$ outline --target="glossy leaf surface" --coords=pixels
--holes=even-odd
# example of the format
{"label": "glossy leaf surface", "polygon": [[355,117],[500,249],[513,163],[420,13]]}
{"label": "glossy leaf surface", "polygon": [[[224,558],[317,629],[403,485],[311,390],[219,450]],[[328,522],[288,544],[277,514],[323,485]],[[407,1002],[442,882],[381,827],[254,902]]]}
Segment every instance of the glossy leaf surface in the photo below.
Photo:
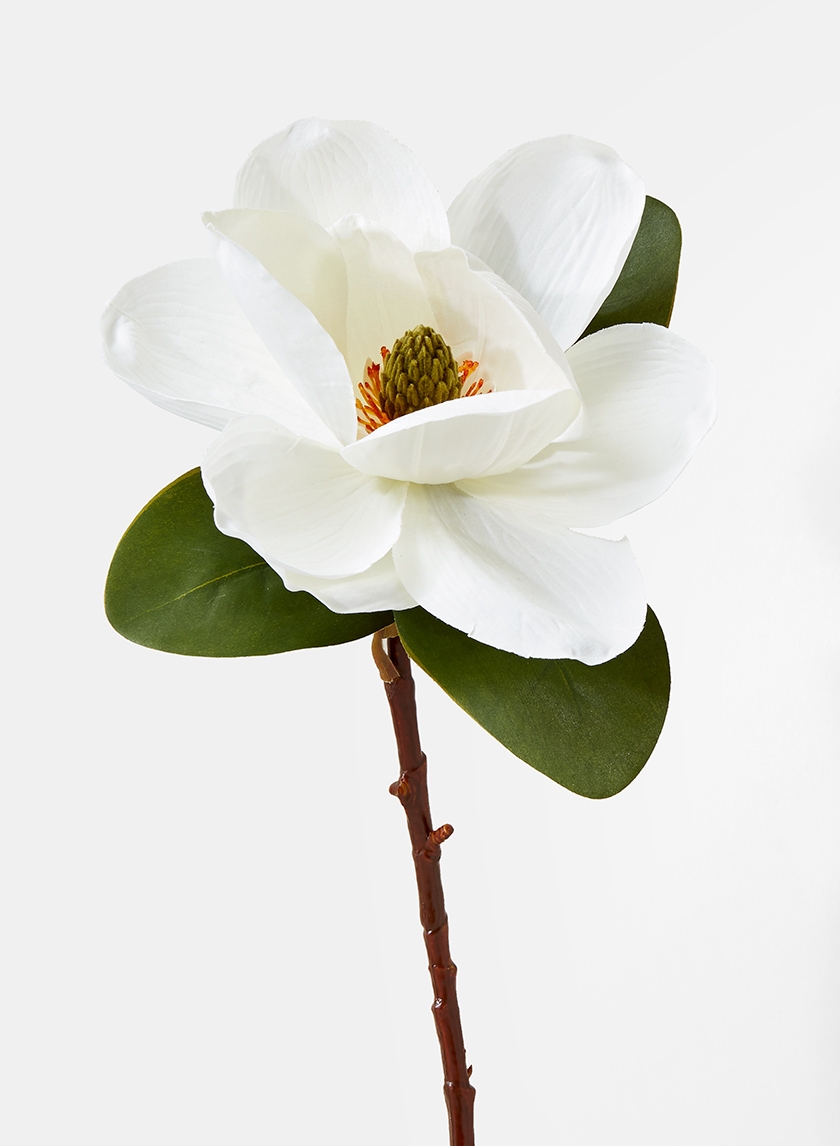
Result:
{"label": "glossy leaf surface", "polygon": [[569,790],[594,799],[615,795],[634,779],[649,758],[662,729],[668,705],[670,678],[667,649],[660,625],[650,608],[643,633],[629,650],[603,665],[588,666],[573,660],[526,659],[479,643],[417,608],[395,613],[400,636],[409,654],[462,708],[514,754]]}
{"label": "glossy leaf surface", "polygon": [[653,323],[668,327],[673,307],[677,285],[681,245],[681,228],[675,213],[665,204],[648,195],[639,229],[621,273],[614,287],[585,331],[582,338],[603,328],[623,323]]}
{"label": "glossy leaf surface", "polygon": [[140,512],[119,543],[109,571],[105,594],[106,612],[111,625],[129,641],[164,651],[197,656],[224,657],[266,655],[295,649],[343,643],[368,635],[393,621],[390,612],[337,615],[306,592],[288,592],[279,576],[246,543],[220,533],[213,522],[213,508],[197,468],[168,485]]}

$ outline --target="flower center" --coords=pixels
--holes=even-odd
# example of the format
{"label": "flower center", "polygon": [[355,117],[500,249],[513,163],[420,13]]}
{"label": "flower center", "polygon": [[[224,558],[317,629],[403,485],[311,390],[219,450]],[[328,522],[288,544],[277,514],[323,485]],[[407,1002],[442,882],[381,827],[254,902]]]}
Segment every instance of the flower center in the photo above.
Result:
{"label": "flower center", "polygon": [[392,349],[381,347],[381,366],[368,359],[364,379],[359,386],[356,404],[360,433],[370,433],[399,417],[457,398],[470,397],[491,391],[482,378],[468,382],[479,362],[466,358],[457,363],[451,349],[439,333],[429,326],[421,325],[407,332],[395,341]]}
{"label": "flower center", "polygon": [[460,397],[461,387],[456,361],[450,348],[439,334],[429,326],[420,325],[398,338],[383,360],[381,379],[382,406],[389,420]]}

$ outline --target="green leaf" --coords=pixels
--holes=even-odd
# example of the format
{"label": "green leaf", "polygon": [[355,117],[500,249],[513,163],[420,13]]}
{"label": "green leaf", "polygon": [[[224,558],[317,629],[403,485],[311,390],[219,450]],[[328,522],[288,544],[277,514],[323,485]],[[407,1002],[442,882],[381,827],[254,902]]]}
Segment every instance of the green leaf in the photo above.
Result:
{"label": "green leaf", "polygon": [[337,615],[305,592],[288,592],[279,576],[245,542],[220,534],[213,521],[213,506],[203,486],[198,468],[167,485],[137,516],[118,545],[108,575],[105,592],[105,610],[112,626],[127,639],[150,648],[187,655],[221,657],[266,655],[295,649],[343,643],[368,635],[393,622],[390,612]]}
{"label": "green leaf", "polygon": [[400,636],[410,656],[467,712],[516,756],[575,793],[597,799],[615,795],[634,779],[650,756],[663,726],[668,704],[670,677],[667,649],[659,622],[649,608],[644,630],[631,648],[607,663],[591,667],[573,660],[528,659],[484,645],[441,622],[420,608],[394,613]]}
{"label": "green leaf", "polygon": [[606,327],[624,323],[654,323],[667,327],[672,313],[677,284],[681,245],[681,229],[675,213],[663,203],[647,196],[639,229],[620,275],[611,292],[581,337],[586,336]]}

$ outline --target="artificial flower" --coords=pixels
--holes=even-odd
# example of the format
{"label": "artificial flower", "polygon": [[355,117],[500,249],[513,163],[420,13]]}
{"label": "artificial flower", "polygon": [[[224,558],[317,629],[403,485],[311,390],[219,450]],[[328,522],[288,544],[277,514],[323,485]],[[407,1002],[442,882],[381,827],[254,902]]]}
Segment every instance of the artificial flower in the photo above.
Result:
{"label": "artificial flower", "polygon": [[223,431],[204,457],[202,471],[219,530],[248,542],[294,590],[306,590],[336,612],[422,608],[481,642],[528,657],[604,662],[631,646],[645,622],[645,593],[629,544],[579,531],[613,522],[658,497],[686,464],[714,417],[711,369],[703,354],[668,329],[652,324],[617,325],[580,338],[616,281],[639,226],[645,198],[639,177],[609,148],[574,136],[549,138],[513,149],[466,186],[448,211],[415,158],[383,130],[370,123],[302,120],[256,147],[238,175],[233,208],[204,216],[215,258],[174,263],[129,282],[107,308],[103,321],[107,362],[116,373],[160,406]]}

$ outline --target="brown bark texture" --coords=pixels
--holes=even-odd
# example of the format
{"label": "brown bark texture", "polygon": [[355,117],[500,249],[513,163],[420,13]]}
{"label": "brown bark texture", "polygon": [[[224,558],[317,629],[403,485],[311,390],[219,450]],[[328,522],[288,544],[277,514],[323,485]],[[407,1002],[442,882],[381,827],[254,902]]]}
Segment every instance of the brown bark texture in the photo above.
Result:
{"label": "brown bark texture", "polygon": [[410,660],[397,636],[395,626],[378,633],[374,639],[374,655],[382,677],[393,720],[401,772],[399,780],[390,786],[390,792],[400,800],[407,817],[419,896],[420,914],[434,994],[432,1010],[441,1050],[444,1074],[444,1093],[449,1119],[450,1146],[474,1146],[473,1112],[475,1091],[470,1082],[471,1067],[467,1066],[456,988],[456,967],[450,955],[448,926],[440,869],[441,844],[454,832],[449,823],[433,830],[428,796],[426,759],[420,744]]}

